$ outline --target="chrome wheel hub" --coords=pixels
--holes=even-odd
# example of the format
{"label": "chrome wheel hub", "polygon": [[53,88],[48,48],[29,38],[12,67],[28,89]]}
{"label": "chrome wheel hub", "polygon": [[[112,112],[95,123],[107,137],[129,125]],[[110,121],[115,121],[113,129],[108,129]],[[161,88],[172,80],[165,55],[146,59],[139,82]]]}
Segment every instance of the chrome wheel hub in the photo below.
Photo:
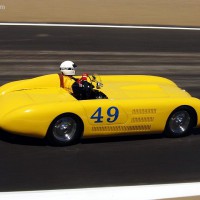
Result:
{"label": "chrome wheel hub", "polygon": [[189,126],[190,122],[190,116],[188,112],[184,110],[183,111],[179,111],[173,114],[170,119],[169,122],[169,126],[171,131],[176,134],[181,135],[181,134],[186,132]]}
{"label": "chrome wheel hub", "polygon": [[77,126],[76,122],[73,118],[69,117],[64,117],[59,119],[55,122],[55,123],[53,127],[53,134],[56,139],[60,141],[65,142],[69,141],[73,139],[75,135]]}

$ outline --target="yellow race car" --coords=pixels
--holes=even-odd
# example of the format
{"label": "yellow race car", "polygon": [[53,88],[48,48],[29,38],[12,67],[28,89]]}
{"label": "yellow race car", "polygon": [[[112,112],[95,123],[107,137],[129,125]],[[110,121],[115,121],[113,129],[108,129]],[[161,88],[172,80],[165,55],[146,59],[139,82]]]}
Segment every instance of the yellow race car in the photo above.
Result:
{"label": "yellow race car", "polygon": [[200,100],[191,96],[186,91],[181,89],[172,81],[162,77],[139,75],[107,75],[101,76],[101,80],[97,75],[90,76],[91,85],[93,85],[93,98],[80,100],[61,87],[60,78],[58,74],[51,74],[30,79],[11,82],[0,87],[0,128],[16,134],[47,139],[51,144],[60,146],[72,144],[79,141],[80,138],[106,136],[128,135],[133,134],[163,133],[171,137],[179,137],[187,135],[191,133],[191,129],[200,125]]}

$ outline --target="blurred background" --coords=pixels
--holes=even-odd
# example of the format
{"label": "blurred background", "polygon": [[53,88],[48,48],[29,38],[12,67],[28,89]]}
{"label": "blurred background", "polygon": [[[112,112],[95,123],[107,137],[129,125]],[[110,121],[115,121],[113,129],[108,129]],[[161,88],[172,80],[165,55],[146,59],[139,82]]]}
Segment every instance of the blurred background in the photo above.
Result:
{"label": "blurred background", "polygon": [[41,0],[17,0],[13,1],[9,0],[1,0],[0,4],[4,6],[0,11],[0,22],[46,22],[69,23],[77,23],[122,24],[164,25],[168,25],[173,26],[173,25],[184,26],[199,26],[200,22],[200,14],[199,10],[200,4],[199,0],[100,0]]}
{"label": "blurred background", "polygon": [[[72,60],[80,66],[77,70],[77,74],[83,73],[81,72],[107,74],[147,74],[164,76],[172,79],[182,87],[186,88],[192,91],[194,87],[198,87],[200,59],[200,35],[198,30],[189,30],[147,29],[143,28],[137,29],[71,27],[5,26],[0,26],[0,69],[1,75],[0,84],[13,80],[32,77],[50,73],[57,73],[59,68],[60,63],[64,60]],[[14,22],[57,23],[92,24],[132,25],[197,27],[198,28],[200,24],[200,11],[199,13],[200,2],[196,0],[104,0],[39,0],[17,0],[13,1],[5,0],[0,1],[0,22]]]}

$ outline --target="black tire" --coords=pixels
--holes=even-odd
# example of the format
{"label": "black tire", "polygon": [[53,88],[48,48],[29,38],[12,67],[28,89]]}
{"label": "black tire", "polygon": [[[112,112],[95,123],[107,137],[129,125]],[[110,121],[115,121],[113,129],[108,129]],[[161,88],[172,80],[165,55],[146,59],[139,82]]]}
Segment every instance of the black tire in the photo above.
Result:
{"label": "black tire", "polygon": [[56,119],[55,118],[49,127],[47,134],[47,137],[46,137],[49,144],[55,146],[65,146],[77,143],[80,139],[82,135],[83,130],[83,126],[82,122],[76,115],[70,114],[59,115]]}
{"label": "black tire", "polygon": [[168,137],[181,137],[189,135],[191,132],[192,127],[193,129],[194,124],[194,120],[193,111],[188,108],[187,108],[182,107],[178,108],[171,113],[167,121],[165,129],[165,135]]}

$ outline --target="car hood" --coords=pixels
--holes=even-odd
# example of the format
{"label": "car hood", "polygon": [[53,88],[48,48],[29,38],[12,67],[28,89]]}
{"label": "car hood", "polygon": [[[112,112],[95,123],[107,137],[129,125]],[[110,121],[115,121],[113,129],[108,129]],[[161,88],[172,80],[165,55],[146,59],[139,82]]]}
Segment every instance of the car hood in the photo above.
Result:
{"label": "car hood", "polygon": [[24,93],[35,103],[48,103],[55,102],[70,101],[75,101],[76,99],[70,94],[67,91],[62,88],[37,88],[33,89],[25,90]]}
{"label": "car hood", "polygon": [[26,89],[18,90],[4,94],[4,95],[0,94],[0,110],[1,108],[0,117],[1,117],[8,113],[20,108],[31,105],[40,104],[53,103],[51,102],[57,103],[55,102],[69,101],[73,101],[77,100],[63,89],[61,88],[38,88],[36,89]]}

